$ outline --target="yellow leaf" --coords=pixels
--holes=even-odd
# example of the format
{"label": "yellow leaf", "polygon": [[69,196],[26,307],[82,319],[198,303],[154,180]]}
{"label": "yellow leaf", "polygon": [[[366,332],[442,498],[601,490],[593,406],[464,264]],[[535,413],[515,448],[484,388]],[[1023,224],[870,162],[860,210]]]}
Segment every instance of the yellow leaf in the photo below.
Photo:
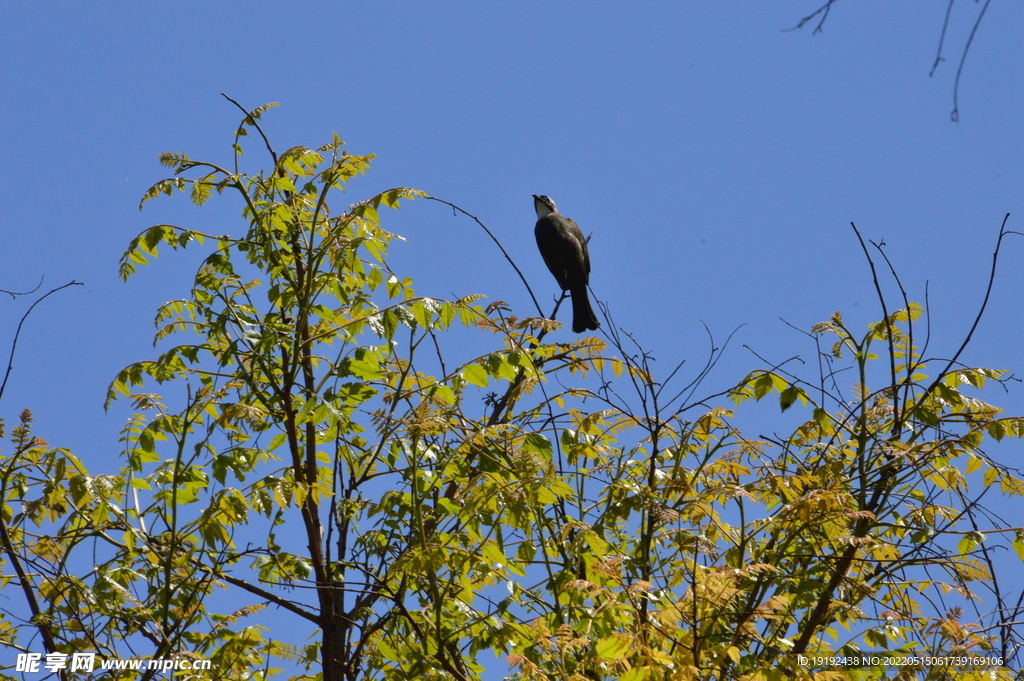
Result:
{"label": "yellow leaf", "polygon": [[505,566],[508,562],[507,558],[499,547],[495,544],[484,544],[481,551],[485,560],[493,566]]}
{"label": "yellow leaf", "polygon": [[619,677],[620,681],[644,681],[648,676],[650,672],[650,667],[644,666],[640,667],[636,667],[629,670],[624,673]]}
{"label": "yellow leaf", "polygon": [[633,638],[625,634],[615,634],[610,637],[599,640],[594,648],[599,658],[606,660],[617,660],[625,656],[626,652],[631,648]]}
{"label": "yellow leaf", "polygon": [[984,472],[983,479],[984,487],[987,488],[995,482],[999,475],[998,470],[994,468],[989,468]]}

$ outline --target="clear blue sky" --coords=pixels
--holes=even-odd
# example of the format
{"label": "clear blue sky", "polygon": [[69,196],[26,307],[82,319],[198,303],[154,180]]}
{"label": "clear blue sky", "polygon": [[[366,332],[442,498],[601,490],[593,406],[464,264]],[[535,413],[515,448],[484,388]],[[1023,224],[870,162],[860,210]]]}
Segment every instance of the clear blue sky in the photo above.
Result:
{"label": "clear blue sky", "polygon": [[[936,353],[951,353],[981,301],[999,223],[1010,212],[1010,228],[1024,231],[1024,61],[1020,54],[1024,5],[993,1],[972,45],[960,86],[960,123],[950,122],[954,73],[980,4],[956,2],[946,40],[946,60],[929,79],[946,3],[838,2],[820,34],[786,30],[819,5],[818,0],[782,3],[198,3],[5,3],[0,10],[0,230],[0,289],[28,290],[44,277],[43,290],[75,279],[88,285],[47,300],[27,323],[0,415],[10,423],[25,406],[36,412],[38,434],[72,449],[98,471],[115,469],[125,406],[102,412],[105,387],[122,366],[150,356],[155,306],[185,294],[200,253],[165,256],[124,285],[117,276],[117,261],[132,237],[149,225],[166,222],[216,233],[242,233],[238,204],[226,198],[194,210],[184,197],[158,200],[139,213],[139,197],[166,172],[155,160],[162,150],[184,151],[194,158],[227,159],[239,112],[218,95],[224,91],[248,107],[278,100],[264,127],[279,148],[321,145],[336,131],[355,153],[377,153],[374,172],[350,186],[353,202],[391,186],[414,186],[475,213],[501,238],[545,302],[557,291],[534,246],[531,193],[547,193],[592,236],[593,293],[667,365],[685,358],[698,365],[707,351],[702,319],[719,338],[746,323],[715,379],[720,386],[758,365],[743,344],[776,361],[810,349],[779,317],[805,329],[840,309],[857,329],[879,316],[867,266],[848,224],[854,220],[867,238],[884,241],[912,297],[921,301],[929,280]],[[483,233],[436,203],[408,202],[385,226],[409,238],[392,251],[392,267],[413,277],[419,295],[484,294],[530,312],[522,286]],[[989,311],[965,362],[1024,372],[1020,354],[1024,239],[1008,242]],[[0,345],[5,351],[26,301],[0,297]],[[1021,413],[1023,388],[989,396]]]}

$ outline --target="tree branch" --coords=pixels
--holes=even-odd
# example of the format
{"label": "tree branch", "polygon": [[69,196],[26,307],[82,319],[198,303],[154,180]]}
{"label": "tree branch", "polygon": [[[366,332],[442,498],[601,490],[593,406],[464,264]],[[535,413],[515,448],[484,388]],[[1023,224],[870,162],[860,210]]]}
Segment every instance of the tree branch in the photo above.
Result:
{"label": "tree branch", "polygon": [[520,278],[534,303],[539,315],[543,316],[543,312],[534,294],[525,277],[509,255],[501,243],[479,218],[469,213],[460,207],[447,201],[432,196],[428,196],[424,198],[444,204],[474,220],[487,234],[495,243],[501,251],[506,260],[509,262]]}
{"label": "tree branch", "polygon": [[13,367],[13,362],[17,345],[23,325],[36,306],[52,294],[71,286],[84,286],[84,284],[73,280],[72,282],[51,290],[32,303],[32,304],[22,317],[17,326],[14,338],[11,344],[11,349],[9,355],[9,359],[2,383],[0,383],[0,399],[1,401]]}

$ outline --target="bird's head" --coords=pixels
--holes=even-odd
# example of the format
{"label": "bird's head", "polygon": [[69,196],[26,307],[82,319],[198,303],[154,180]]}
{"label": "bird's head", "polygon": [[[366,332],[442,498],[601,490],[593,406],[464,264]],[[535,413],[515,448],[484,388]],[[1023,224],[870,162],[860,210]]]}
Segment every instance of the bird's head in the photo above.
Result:
{"label": "bird's head", "polygon": [[549,197],[545,195],[533,195],[535,208],[538,219],[545,217],[552,213],[557,213],[557,209],[553,200]]}

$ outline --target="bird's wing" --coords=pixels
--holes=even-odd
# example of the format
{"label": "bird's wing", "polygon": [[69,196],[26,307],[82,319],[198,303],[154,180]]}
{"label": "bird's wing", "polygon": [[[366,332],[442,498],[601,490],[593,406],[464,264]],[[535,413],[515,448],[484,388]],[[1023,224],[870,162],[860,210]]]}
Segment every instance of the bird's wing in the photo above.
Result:
{"label": "bird's wing", "polygon": [[538,248],[547,267],[555,278],[562,290],[566,290],[568,286],[566,274],[566,250],[565,240],[560,234],[557,223],[549,215],[538,220],[535,229],[535,235]]}
{"label": "bird's wing", "polygon": [[538,220],[535,231],[538,246],[545,262],[563,290],[569,290],[581,285],[585,286],[588,280],[587,257],[584,241],[580,239],[581,233],[578,227],[570,220],[560,215],[552,214]]}
{"label": "bird's wing", "polygon": [[582,231],[574,220],[568,218],[564,218],[569,225],[570,230],[577,243],[582,256],[585,274],[588,276],[591,270],[588,245],[585,237]]}

